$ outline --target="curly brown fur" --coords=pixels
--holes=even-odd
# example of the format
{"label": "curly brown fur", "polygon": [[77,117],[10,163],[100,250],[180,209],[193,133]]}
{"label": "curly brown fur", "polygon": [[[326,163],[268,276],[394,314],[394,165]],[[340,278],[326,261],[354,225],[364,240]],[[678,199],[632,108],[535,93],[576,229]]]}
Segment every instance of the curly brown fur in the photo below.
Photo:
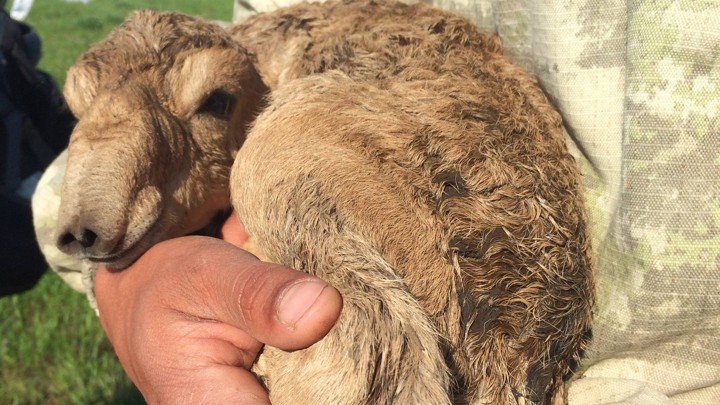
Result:
{"label": "curly brown fur", "polygon": [[[266,83],[281,90],[274,94],[272,118],[261,117],[250,136],[264,143],[274,131],[292,143],[333,144],[336,148],[318,158],[284,157],[283,171],[326,179],[340,193],[324,197],[331,201],[354,201],[360,205],[315,214],[324,217],[331,211],[346,230],[348,216],[366,214],[354,224],[403,278],[409,290],[431,317],[441,333],[456,382],[454,400],[472,403],[563,402],[563,380],[572,374],[590,338],[589,318],[594,296],[589,240],[586,233],[579,174],[565,146],[560,117],[549,104],[533,79],[503,57],[498,38],[484,34],[460,17],[428,7],[362,2],[334,2],[328,5],[303,4],[255,18],[233,29],[233,36],[256,55],[257,66]],[[255,154],[252,141],[241,153],[233,185],[244,186],[245,157]],[[268,194],[289,196],[317,201],[320,196],[302,194],[291,181],[282,192],[266,189]],[[291,83],[296,78],[335,70],[343,72],[349,80],[326,74]],[[254,233],[279,227],[272,222],[252,226]],[[363,156],[357,167],[336,156]],[[382,201],[399,200],[394,208],[376,201],[380,184]],[[310,162],[322,162],[327,171],[312,172]],[[362,167],[377,169],[360,181]],[[266,155],[264,167],[270,174],[273,161]],[[312,269],[333,268],[312,263]],[[305,240],[306,249],[315,244]]]}
{"label": "curly brown fur", "polygon": [[[564,380],[573,373],[589,341],[594,282],[578,171],[565,146],[560,116],[549,104],[534,80],[507,60],[496,37],[480,32],[463,18],[429,7],[362,0],[298,5],[258,16],[230,29],[230,36],[245,49],[272,95],[266,108],[247,132],[247,138],[235,160],[230,181],[233,203],[263,257],[321,276],[342,291],[346,305],[339,323],[321,343],[293,354],[267,348],[256,366],[276,403],[465,403],[516,404],[565,402]],[[190,132],[198,140],[215,133],[215,154],[227,157],[223,136],[232,138],[231,159],[245,136],[245,126],[260,89],[236,113],[243,124],[218,133],[206,128]],[[97,68],[98,77],[124,77],[122,72]],[[247,60],[223,63],[245,73]],[[149,64],[175,69],[179,58],[167,58],[173,62]],[[179,162],[173,151],[165,154],[168,166]],[[139,115],[156,116],[156,109],[145,106]],[[221,187],[227,172],[208,183]],[[162,184],[157,174],[145,183]],[[196,182],[208,173],[198,171]],[[181,182],[177,189],[193,189]],[[180,163],[189,165],[197,155]],[[181,54],[188,45],[176,47]]]}

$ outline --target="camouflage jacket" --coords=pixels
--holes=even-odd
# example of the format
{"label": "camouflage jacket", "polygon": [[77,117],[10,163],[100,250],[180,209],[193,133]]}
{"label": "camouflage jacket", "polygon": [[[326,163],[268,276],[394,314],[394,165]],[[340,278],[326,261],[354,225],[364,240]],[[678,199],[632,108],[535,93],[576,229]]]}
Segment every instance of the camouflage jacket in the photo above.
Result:
{"label": "camouflage jacket", "polygon": [[[509,56],[534,74],[564,117],[569,143],[583,171],[596,260],[598,295],[594,324],[594,340],[580,378],[571,384],[570,404],[701,404],[720,403],[720,2],[684,0],[635,1],[620,0],[435,0],[434,4],[461,13],[486,30],[498,33]],[[91,291],[91,267],[70,261],[56,250],[51,239],[64,160],[62,155],[44,176],[34,202],[38,238],[54,269],[77,290]],[[235,0],[235,20],[291,3],[295,1]]]}

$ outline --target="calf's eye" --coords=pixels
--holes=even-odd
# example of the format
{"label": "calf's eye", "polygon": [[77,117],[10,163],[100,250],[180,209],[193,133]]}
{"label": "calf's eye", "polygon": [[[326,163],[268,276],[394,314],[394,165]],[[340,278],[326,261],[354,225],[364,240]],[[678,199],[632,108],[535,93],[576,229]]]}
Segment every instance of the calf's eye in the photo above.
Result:
{"label": "calf's eye", "polygon": [[198,113],[212,115],[218,118],[228,118],[231,112],[235,102],[235,97],[227,92],[220,90],[215,90],[205,100],[198,109]]}

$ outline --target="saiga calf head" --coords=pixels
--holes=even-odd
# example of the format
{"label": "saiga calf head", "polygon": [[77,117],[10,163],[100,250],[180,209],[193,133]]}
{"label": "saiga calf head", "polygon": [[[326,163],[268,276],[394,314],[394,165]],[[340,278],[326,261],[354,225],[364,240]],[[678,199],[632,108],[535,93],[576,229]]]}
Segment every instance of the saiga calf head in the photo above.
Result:
{"label": "saiga calf head", "polygon": [[174,13],[140,11],[134,13],[104,41],[91,48],[69,71],[65,87],[67,102],[79,120],[70,140],[68,165],[62,191],[57,243],[64,252],[118,268],[126,267],[153,244],[168,238],[191,233],[207,225],[218,212],[230,207],[228,178],[234,157],[243,142],[246,128],[258,110],[266,90],[247,53],[219,26],[202,20]]}

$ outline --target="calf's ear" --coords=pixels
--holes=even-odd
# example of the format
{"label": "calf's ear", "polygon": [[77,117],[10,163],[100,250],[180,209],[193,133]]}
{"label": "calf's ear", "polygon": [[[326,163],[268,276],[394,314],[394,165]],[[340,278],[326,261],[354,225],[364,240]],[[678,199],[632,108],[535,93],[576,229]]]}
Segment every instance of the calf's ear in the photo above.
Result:
{"label": "calf's ear", "polygon": [[81,118],[83,114],[87,111],[92,101],[97,96],[97,84],[98,76],[97,72],[82,61],[79,61],[69,69],[64,87],[64,94],[67,103],[73,113],[77,118]]}

